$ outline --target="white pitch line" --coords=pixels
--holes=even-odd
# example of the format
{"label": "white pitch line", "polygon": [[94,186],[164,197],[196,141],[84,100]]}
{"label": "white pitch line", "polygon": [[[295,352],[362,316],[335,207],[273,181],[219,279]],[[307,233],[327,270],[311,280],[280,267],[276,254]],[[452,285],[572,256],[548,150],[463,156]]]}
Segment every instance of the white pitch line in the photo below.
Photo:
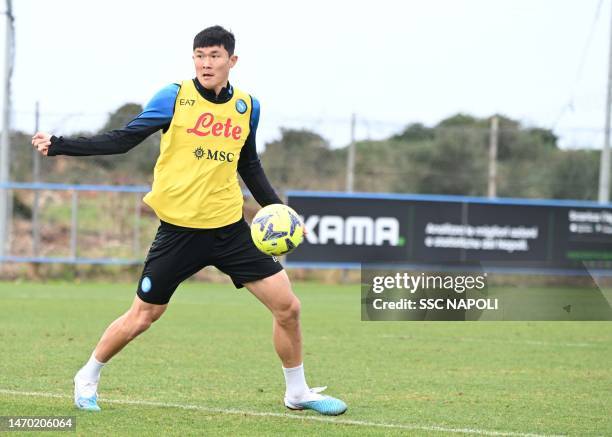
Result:
{"label": "white pitch line", "polygon": [[[385,423],[315,416],[303,416],[295,414],[287,414],[268,412],[261,412],[246,410],[214,408],[197,405],[181,404],[139,400],[111,399],[100,399],[104,403],[135,405],[200,411],[232,415],[242,415],[258,417],[271,417],[307,421],[312,421],[346,425],[384,428],[441,432],[446,433],[458,433],[489,436],[526,437],[563,437],[558,435],[548,435],[529,433],[494,431],[466,428],[448,428],[434,425],[430,426],[422,425]],[[39,392],[27,392],[4,389],[0,389],[0,394],[67,399],[73,400],[71,396],[59,394]]]}

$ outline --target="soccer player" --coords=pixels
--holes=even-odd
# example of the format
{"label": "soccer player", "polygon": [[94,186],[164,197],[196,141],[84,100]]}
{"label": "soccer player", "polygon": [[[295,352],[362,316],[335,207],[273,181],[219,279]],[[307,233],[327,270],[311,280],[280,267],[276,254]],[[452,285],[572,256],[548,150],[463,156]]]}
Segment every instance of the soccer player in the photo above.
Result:
{"label": "soccer player", "polygon": [[140,114],[123,128],[89,138],[63,138],[40,132],[33,136],[32,145],[45,156],[63,155],[80,156],[125,153],[159,129],[163,132],[151,190],[143,200],[155,211],[161,223],[147,256],[134,300],[129,310],[108,326],[87,362],[76,374],[74,380],[74,402],[79,409],[98,411],[97,391],[101,370],[108,361],[161,317],[178,285],[207,265],[213,265],[230,277],[237,288],[245,287],[270,310],[273,316],[273,343],[282,363],[286,386],[284,405],[291,410],[310,409],[326,415],[343,414],[347,407],[343,401],[320,393],[321,389],[311,389],[306,382],[302,360],[302,341],[299,318],[300,302],[293,292],[287,275],[277,260],[258,251],[251,240],[249,227],[242,215],[243,198],[237,177],[238,172],[260,206],[282,202],[266,178],[256,151],[255,137],[260,115],[259,101],[230,84],[227,78],[239,58],[234,54],[235,40],[233,33],[214,25],[195,35],[193,46],[195,78],[166,86],[157,93]]}

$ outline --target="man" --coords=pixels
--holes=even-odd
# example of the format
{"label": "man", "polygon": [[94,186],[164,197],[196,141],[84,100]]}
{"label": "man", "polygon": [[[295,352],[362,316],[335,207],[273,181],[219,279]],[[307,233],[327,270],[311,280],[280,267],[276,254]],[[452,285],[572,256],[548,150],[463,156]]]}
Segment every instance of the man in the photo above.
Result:
{"label": "man", "polygon": [[134,338],[149,328],[164,312],[174,291],[180,283],[207,265],[213,265],[230,276],[237,288],[247,287],[273,314],[273,343],[282,363],[286,383],[285,406],[291,409],[311,409],[327,416],[345,413],[346,404],[338,399],[320,394],[321,389],[310,389],[305,380],[302,358],[302,343],[299,319],[300,302],[293,292],[287,275],[277,260],[258,251],[251,240],[249,228],[242,216],[243,198],[237,178],[238,172],[260,206],[281,202],[265,176],[256,151],[255,136],[259,118],[259,104],[256,99],[231,85],[228,80],[230,70],[237,62],[234,34],[215,25],[200,32],[194,39],[193,54],[196,77],[164,88],[155,95],[142,112],[124,128],[89,138],[68,139],[38,132],[32,139],[33,146],[44,155],[68,155],[77,156],[125,153],[157,130],[163,131],[152,189],[143,199],[160,217],[161,224],[149,251],[131,308],[107,327],[88,361],[76,374],[74,397],[77,408],[98,412],[97,389],[102,367]]}

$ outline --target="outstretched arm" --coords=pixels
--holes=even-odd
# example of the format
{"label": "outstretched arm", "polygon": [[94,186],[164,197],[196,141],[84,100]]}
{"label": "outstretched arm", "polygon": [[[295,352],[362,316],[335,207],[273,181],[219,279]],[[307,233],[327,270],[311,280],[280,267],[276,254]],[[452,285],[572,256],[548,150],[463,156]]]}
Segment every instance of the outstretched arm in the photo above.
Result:
{"label": "outstretched arm", "polygon": [[167,129],[172,118],[176,96],[179,88],[178,84],[172,84],[159,91],[147,105],[141,114],[128,123],[126,127],[88,138],[83,137],[77,138],[68,138],[52,136],[47,133],[39,132],[34,135],[32,139],[33,146],[44,155],[52,156],[57,155],[84,156],[118,154],[127,152],[155,132],[161,129]]}
{"label": "outstretched arm", "polygon": [[115,130],[102,134],[91,137],[68,138],[52,136],[48,133],[38,132],[33,138],[32,144],[45,155],[52,156],[59,155],[80,156],[107,155],[125,153],[130,150],[149,136],[158,130],[164,128],[168,123],[160,124],[156,123],[148,126],[132,126],[129,124],[124,128]]}
{"label": "outstretched arm", "polygon": [[256,130],[258,125],[260,108],[259,103],[256,99],[252,97],[252,110],[250,124],[250,132],[244,145],[241,151],[238,163],[238,171],[243,180],[255,199],[262,207],[270,204],[279,203],[283,203],[272,187],[265,174],[258,156],[256,149]]}

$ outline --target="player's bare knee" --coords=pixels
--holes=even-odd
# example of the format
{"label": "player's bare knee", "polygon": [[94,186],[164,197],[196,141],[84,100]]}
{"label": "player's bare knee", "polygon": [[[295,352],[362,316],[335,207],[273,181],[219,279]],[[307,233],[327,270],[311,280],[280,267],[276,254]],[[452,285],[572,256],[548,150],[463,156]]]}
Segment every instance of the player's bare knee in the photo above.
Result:
{"label": "player's bare knee", "polygon": [[276,320],[280,325],[287,326],[295,324],[299,321],[300,312],[301,308],[301,304],[298,298],[294,296],[286,305],[284,305],[276,311],[274,315]]}
{"label": "player's bare knee", "polygon": [[125,328],[127,335],[130,340],[133,339],[145,331],[150,328],[153,323],[160,318],[163,313],[163,309],[162,311],[143,311],[135,312],[129,315],[126,320],[126,324]]}
{"label": "player's bare knee", "polygon": [[151,326],[152,322],[150,318],[137,317],[129,321],[128,325],[126,327],[127,337],[131,340],[133,339],[145,331]]}
{"label": "player's bare knee", "polygon": [[151,323],[155,322],[160,319],[163,314],[165,311],[165,306],[163,307],[160,306],[159,308],[155,308],[154,310],[150,312],[150,319]]}

